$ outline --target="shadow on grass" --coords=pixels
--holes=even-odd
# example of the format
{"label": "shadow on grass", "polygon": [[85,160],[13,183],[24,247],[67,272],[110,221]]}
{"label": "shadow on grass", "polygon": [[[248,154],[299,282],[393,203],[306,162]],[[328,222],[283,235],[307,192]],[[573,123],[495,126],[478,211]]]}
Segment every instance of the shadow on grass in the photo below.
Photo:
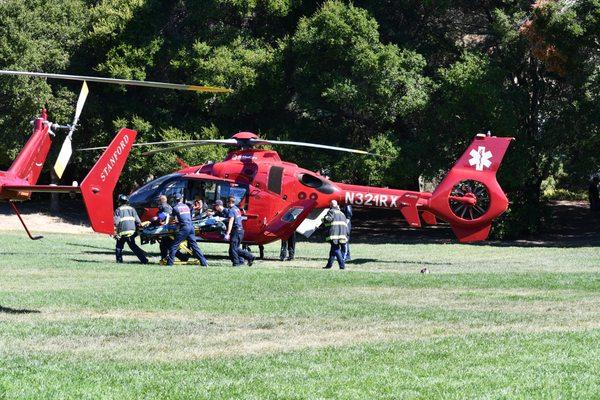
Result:
{"label": "shadow on grass", "polygon": [[96,249],[107,249],[107,247],[105,246],[97,246],[85,244],[69,242],[65,243],[70,246],[80,247]]}
{"label": "shadow on grass", "polygon": [[7,307],[0,306],[0,313],[11,314],[25,314],[40,313],[42,312],[38,310],[24,309],[15,309]]}
{"label": "shadow on grass", "polygon": [[388,264],[396,264],[400,265],[405,264],[428,265],[450,265],[450,263],[446,262],[419,261],[398,260],[396,261],[384,261],[376,259],[364,258],[358,258],[345,261],[347,264],[351,264],[360,265],[369,263]]}
{"label": "shadow on grass", "polygon": [[98,260],[80,259],[75,258],[71,258],[70,261],[72,261],[80,263],[88,263],[101,264],[105,264],[106,262],[107,261]]}
{"label": "shadow on grass", "polygon": [[106,250],[104,251],[82,251],[81,254],[100,255],[114,255],[116,251],[112,250]]}

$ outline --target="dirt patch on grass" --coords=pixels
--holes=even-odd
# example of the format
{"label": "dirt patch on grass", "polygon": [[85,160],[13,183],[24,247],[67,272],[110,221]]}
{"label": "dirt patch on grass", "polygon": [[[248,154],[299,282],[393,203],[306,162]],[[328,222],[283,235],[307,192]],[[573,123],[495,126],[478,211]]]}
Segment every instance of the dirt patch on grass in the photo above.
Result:
{"label": "dirt patch on grass", "polygon": [[[67,221],[59,217],[50,216],[42,213],[30,213],[32,214],[22,215],[28,227],[32,234],[36,234],[39,232],[59,233],[78,234],[90,234],[94,232],[89,225],[81,224],[75,224]],[[25,233],[23,227],[16,215],[8,214],[0,214],[0,231],[22,231],[25,236]]]}

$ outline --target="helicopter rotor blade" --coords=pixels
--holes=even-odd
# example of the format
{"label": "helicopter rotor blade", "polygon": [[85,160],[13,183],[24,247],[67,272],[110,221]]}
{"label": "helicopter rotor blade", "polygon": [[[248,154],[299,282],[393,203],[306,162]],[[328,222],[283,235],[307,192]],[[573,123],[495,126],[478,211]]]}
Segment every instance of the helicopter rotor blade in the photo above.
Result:
{"label": "helicopter rotor blade", "polygon": [[[142,155],[148,155],[164,151],[171,151],[183,148],[206,145],[217,144],[230,145],[234,145],[238,142],[234,139],[207,139],[205,140],[178,140],[154,142],[134,143],[133,146],[141,147],[144,146],[155,146],[167,144],[172,144],[185,143],[185,145],[177,146],[171,146],[157,149],[142,153]],[[95,147],[83,148],[77,149],[77,151],[87,151],[104,150],[108,147],[104,146]]]}
{"label": "helicopter rotor blade", "polygon": [[[284,141],[261,139],[249,139],[245,140],[227,139],[214,139],[210,140],[180,140],[157,142],[138,143],[133,146],[150,146],[166,144],[181,144],[181,145],[165,147],[144,152],[142,155],[146,156],[161,152],[169,151],[173,151],[186,148],[198,146],[222,144],[223,145],[237,145],[241,147],[260,145],[292,145],[305,147],[316,148],[360,154],[369,155],[386,158],[385,156],[361,150],[309,143],[302,142]],[[85,151],[106,149],[104,147],[93,147],[89,148],[78,149],[78,151]]]}
{"label": "helicopter rotor blade", "polygon": [[[167,144],[171,144],[186,143],[185,147],[189,147],[191,145],[199,145],[220,144],[233,145],[237,143],[233,140],[229,139],[218,139],[212,140],[206,139],[208,140],[177,140],[167,141],[153,142],[135,143],[132,145],[137,147],[148,146],[155,146]],[[77,151],[87,151],[104,150],[108,147],[104,146],[95,147],[83,148],[77,149]],[[156,149],[159,150],[167,150],[167,148]],[[179,146],[172,146],[175,147],[181,147]]]}
{"label": "helicopter rotor blade", "polygon": [[371,153],[363,150],[353,149],[341,147],[310,143],[305,142],[285,141],[274,140],[264,139],[250,139],[250,142],[257,145],[262,144],[285,145],[299,146],[304,147],[317,148],[338,151],[345,152],[382,157],[384,157],[380,155],[375,153]]}
{"label": "helicopter rotor blade", "polygon": [[234,91],[228,88],[212,86],[204,86],[168,83],[163,82],[145,81],[110,78],[62,74],[21,71],[4,70],[0,70],[0,75],[12,75],[29,76],[56,79],[83,81],[96,82],[114,84],[133,86],[138,86],[169,89],[200,92],[217,93],[229,93]]}
{"label": "helicopter rotor blade", "polygon": [[64,142],[62,146],[54,166],[54,170],[58,178],[61,178],[72,154],[72,137],[77,125],[88,95],[89,91],[86,81],[83,81],[82,87],[79,96],[76,107],[74,118]]}
{"label": "helicopter rotor blade", "polygon": [[202,140],[192,141],[186,142],[187,144],[177,146],[173,146],[152,150],[142,153],[142,155],[147,156],[161,152],[169,151],[173,151],[187,148],[199,146],[220,144],[225,145],[236,145],[238,142],[234,139],[212,139],[210,140]]}
{"label": "helicopter rotor blade", "polygon": [[[150,146],[166,144],[185,143],[194,143],[199,141],[197,140],[174,140],[170,141],[151,142],[139,143],[134,143],[133,146],[138,146],[136,147],[145,146]],[[87,151],[104,150],[108,147],[106,146],[99,146],[97,147],[80,148],[76,150],[78,151]]]}

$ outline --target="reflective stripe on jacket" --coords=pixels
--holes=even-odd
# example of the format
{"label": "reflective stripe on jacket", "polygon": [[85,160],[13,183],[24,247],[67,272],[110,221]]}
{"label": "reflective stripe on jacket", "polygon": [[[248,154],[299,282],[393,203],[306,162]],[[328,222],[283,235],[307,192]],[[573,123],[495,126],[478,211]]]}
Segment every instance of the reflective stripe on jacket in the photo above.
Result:
{"label": "reflective stripe on jacket", "polygon": [[131,236],[136,232],[136,228],[141,224],[139,217],[137,213],[133,207],[126,205],[122,205],[115,210],[114,219],[114,223],[116,234],[122,237],[126,237]]}
{"label": "reflective stripe on jacket", "polygon": [[346,217],[338,208],[331,208],[328,212],[324,219],[326,226],[329,226],[329,235],[326,237],[326,241],[330,241],[336,244],[342,244],[347,242],[347,236],[348,232],[347,228]]}

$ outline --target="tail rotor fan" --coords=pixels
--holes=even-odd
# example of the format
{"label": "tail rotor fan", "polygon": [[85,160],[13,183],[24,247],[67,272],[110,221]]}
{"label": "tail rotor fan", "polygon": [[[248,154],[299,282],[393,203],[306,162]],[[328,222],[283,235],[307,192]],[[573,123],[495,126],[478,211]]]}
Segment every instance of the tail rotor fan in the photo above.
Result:
{"label": "tail rotor fan", "polygon": [[[474,180],[463,180],[454,186],[450,194],[449,203],[450,208],[456,217],[466,220],[474,220],[481,217],[489,210],[491,201],[489,192],[486,186],[481,182]],[[458,200],[467,198],[472,201],[464,201]]]}

